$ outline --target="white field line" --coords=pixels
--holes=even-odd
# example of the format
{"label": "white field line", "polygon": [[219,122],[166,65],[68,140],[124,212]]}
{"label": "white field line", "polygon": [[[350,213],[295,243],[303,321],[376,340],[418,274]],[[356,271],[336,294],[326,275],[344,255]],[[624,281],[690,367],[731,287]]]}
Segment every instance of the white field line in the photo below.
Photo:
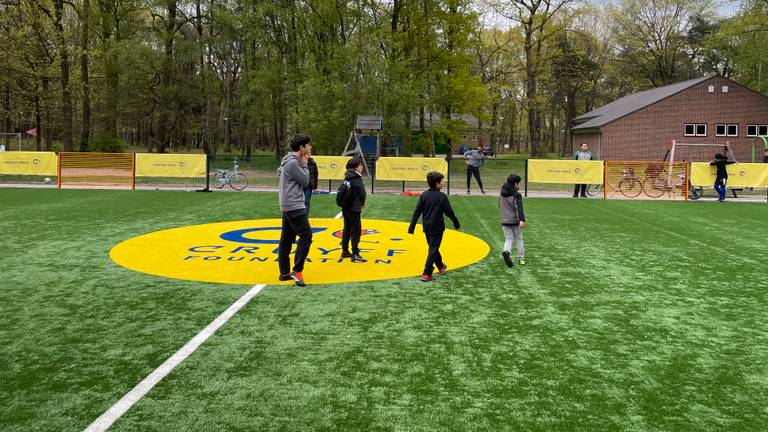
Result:
{"label": "white field line", "polygon": [[335,217],[335,219],[341,219],[343,215],[342,211],[341,213],[340,211]]}
{"label": "white field line", "polygon": [[262,290],[267,285],[262,284],[254,286],[180,349],[131,390],[85,429],[85,432],[104,432],[118,419],[165,377],[177,366],[188,357],[233,316]]}

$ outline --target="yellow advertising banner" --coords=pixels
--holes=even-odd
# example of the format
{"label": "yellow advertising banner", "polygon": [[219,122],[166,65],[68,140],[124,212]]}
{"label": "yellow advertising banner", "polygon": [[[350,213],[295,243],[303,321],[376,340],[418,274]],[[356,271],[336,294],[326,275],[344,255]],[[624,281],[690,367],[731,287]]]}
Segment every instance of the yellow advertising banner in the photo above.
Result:
{"label": "yellow advertising banner", "polygon": [[376,165],[376,180],[383,180],[408,181],[422,181],[426,182],[426,175],[433,171],[437,171],[447,176],[448,167],[447,160],[440,158],[422,158],[400,157],[382,157],[377,160]]}
{"label": "yellow advertising banner", "polygon": [[343,180],[346,169],[346,163],[353,157],[349,156],[314,156],[313,154],[312,158],[318,166],[318,179]]}
{"label": "yellow advertising banner", "polygon": [[52,152],[0,152],[0,174],[23,175],[56,176],[57,172],[58,159],[56,153]]}
{"label": "yellow advertising banner", "polygon": [[[728,177],[727,186],[732,187],[768,187],[768,164],[754,163],[735,163],[727,165]],[[692,162],[690,177],[692,186],[713,186],[716,175],[716,167],[711,165],[707,162]]]}
{"label": "yellow advertising banner", "polygon": [[575,184],[603,184],[603,161],[571,160],[542,160],[532,159],[528,161],[528,181],[534,183]]}
{"label": "yellow advertising banner", "polygon": [[206,177],[206,154],[160,154],[136,153],[135,174],[138,177]]}

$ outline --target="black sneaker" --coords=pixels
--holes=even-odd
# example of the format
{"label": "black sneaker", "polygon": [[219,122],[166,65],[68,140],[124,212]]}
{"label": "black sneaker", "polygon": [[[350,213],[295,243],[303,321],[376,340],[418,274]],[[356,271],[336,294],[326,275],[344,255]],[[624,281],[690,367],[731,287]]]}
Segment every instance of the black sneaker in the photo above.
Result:
{"label": "black sneaker", "polygon": [[468,188],[466,192],[467,195],[471,194],[470,190]]}
{"label": "black sneaker", "polygon": [[353,254],[347,251],[343,251],[341,255],[341,259],[352,258],[353,256]]}
{"label": "black sneaker", "polygon": [[287,281],[292,279],[291,276],[290,272],[289,274],[283,274],[279,275],[279,280],[282,281]]}
{"label": "black sneaker", "polygon": [[502,254],[504,261],[507,266],[511,268],[515,265],[514,264],[513,260],[512,260],[509,252],[507,251],[503,251]]}
{"label": "black sneaker", "polygon": [[485,191],[481,189],[481,191],[482,195],[486,195],[486,192]]}
{"label": "black sneaker", "polygon": [[363,263],[368,261],[365,259],[358,253],[359,254],[352,254],[351,257],[351,261],[355,263]]}
{"label": "black sneaker", "polygon": [[301,272],[293,272],[291,273],[290,274],[290,278],[294,281],[297,286],[301,286],[302,287],[306,285],[304,281],[303,276]]}

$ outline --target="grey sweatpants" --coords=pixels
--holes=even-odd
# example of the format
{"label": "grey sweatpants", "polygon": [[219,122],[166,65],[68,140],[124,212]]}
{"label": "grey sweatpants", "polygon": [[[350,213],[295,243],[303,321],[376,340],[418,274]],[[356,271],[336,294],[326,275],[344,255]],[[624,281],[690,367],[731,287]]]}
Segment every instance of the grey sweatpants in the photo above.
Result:
{"label": "grey sweatpants", "polygon": [[517,251],[517,259],[520,260],[524,259],[525,251],[522,231],[519,226],[508,226],[502,225],[505,237],[504,247],[504,251],[512,253],[512,244],[514,239]]}

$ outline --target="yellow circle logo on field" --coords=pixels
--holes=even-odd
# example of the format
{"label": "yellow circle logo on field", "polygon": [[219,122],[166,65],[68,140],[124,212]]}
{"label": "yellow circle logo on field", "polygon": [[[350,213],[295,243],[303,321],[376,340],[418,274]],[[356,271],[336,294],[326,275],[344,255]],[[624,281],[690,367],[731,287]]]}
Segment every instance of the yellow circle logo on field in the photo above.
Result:
{"label": "yellow circle logo on field", "polygon": [[[124,241],[112,248],[109,255],[114,262],[131,270],[169,278],[218,283],[243,284],[276,284],[293,282],[278,282],[277,250],[281,231],[281,219],[268,219],[216,223],[183,227],[153,232]],[[306,282],[310,284],[382,280],[422,275],[428,247],[420,226],[414,236],[407,233],[408,224],[403,222],[363,219],[360,247],[362,256],[369,261],[362,263],[353,263],[348,259],[341,260],[341,242],[343,223],[342,219],[312,218],[313,242],[303,271]],[[481,239],[458,231],[446,230],[440,250],[446,265],[452,270],[480,261],[489,253],[490,247]]]}

